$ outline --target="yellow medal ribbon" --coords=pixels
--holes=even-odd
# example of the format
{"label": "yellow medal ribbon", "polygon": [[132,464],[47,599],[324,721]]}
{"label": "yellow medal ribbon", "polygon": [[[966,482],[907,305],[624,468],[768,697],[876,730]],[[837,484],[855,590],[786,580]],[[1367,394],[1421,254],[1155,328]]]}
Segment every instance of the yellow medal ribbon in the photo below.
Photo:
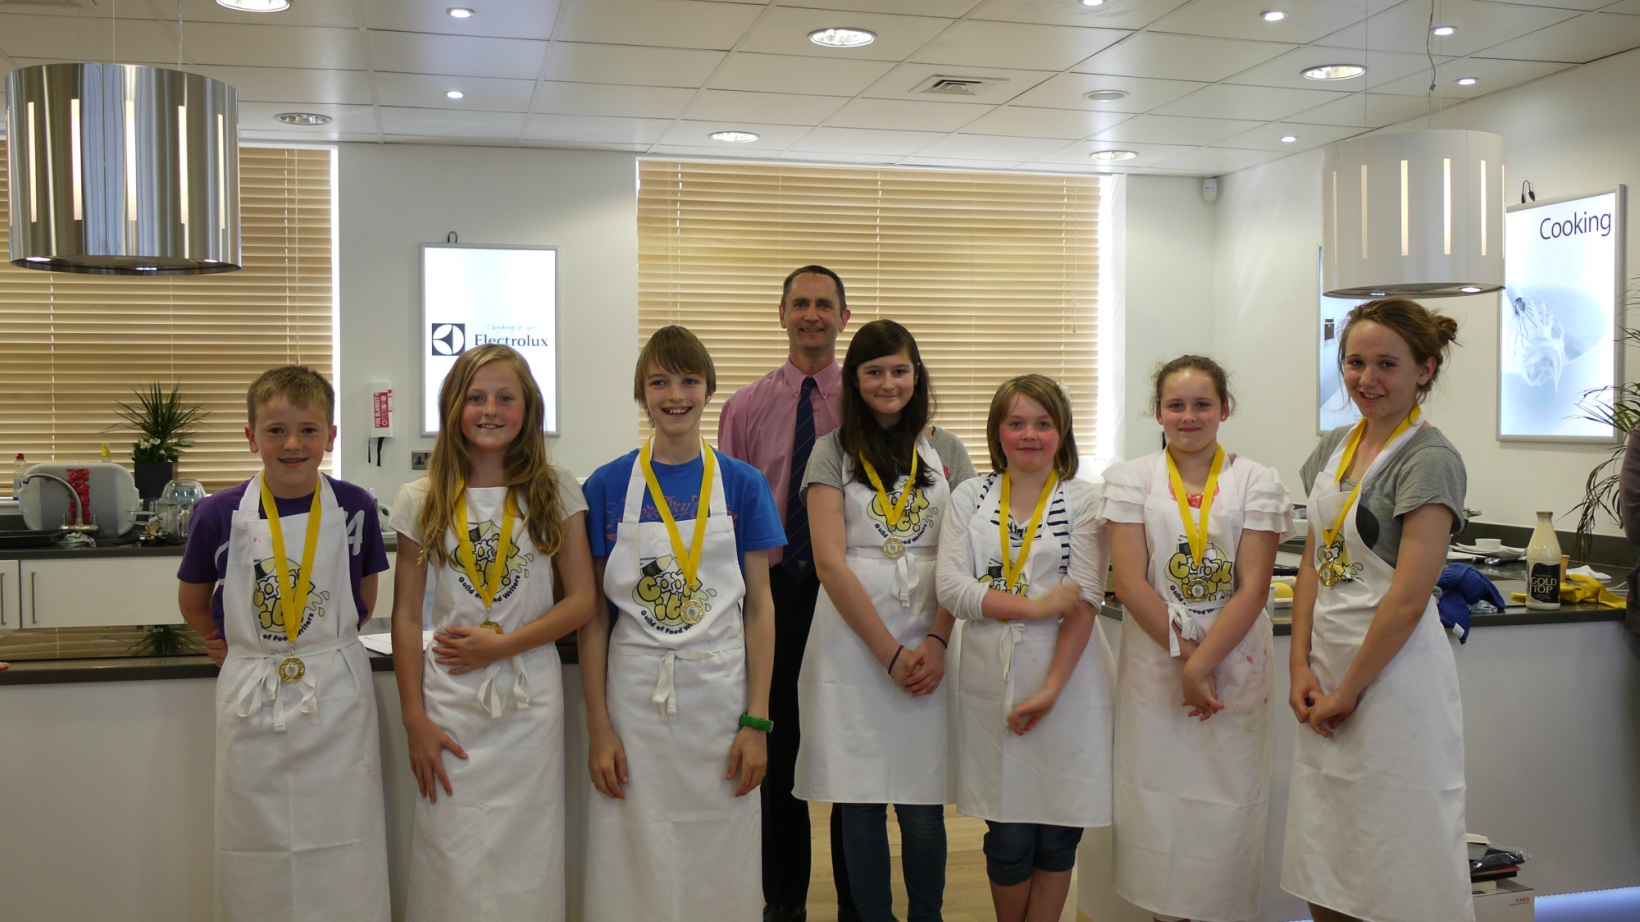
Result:
{"label": "yellow medal ribbon", "polygon": [[1026,525],[1018,558],[1010,562],[1010,544],[1007,525],[1011,518],[1010,494],[1011,490],[1011,478],[1005,470],[1001,475],[1001,488],[999,504],[999,528],[1000,550],[1004,581],[1008,592],[1018,594],[1018,582],[1027,561],[1032,544],[1050,497],[1058,482],[1057,473],[1051,471],[1038,499],[1028,524]]}
{"label": "yellow medal ribbon", "polygon": [[668,533],[672,548],[685,578],[685,593],[693,591],[703,548],[709,501],[715,472],[715,457],[709,445],[702,441],[703,471],[692,542],[688,550],[684,548],[681,534],[654,472],[650,458],[652,439],[644,443],[639,456],[639,463],[649,491]]}
{"label": "yellow medal ribbon", "polygon": [[[1324,547],[1332,546],[1342,531],[1349,511],[1355,503],[1364,484],[1366,472],[1362,472],[1337,516],[1334,526],[1329,530],[1322,522],[1323,542],[1317,549],[1318,556]],[[1351,464],[1365,431],[1367,420],[1363,419],[1356,424],[1347,440],[1345,450],[1335,475],[1335,484],[1342,482]],[[1385,449],[1419,420],[1422,411],[1415,405],[1408,416],[1399,424],[1385,443]],[[1335,563],[1323,565],[1322,579],[1323,585],[1332,585],[1345,576],[1342,565]]]}
{"label": "yellow medal ribbon", "polygon": [[[460,560],[467,576],[477,592],[486,610],[490,609],[499,590],[511,548],[512,530],[515,517],[515,507],[510,487],[505,497],[503,516],[496,557],[487,575],[487,579],[481,580],[478,574],[476,552],[469,533],[465,495],[466,486],[464,482],[458,484],[455,518]],[[490,627],[492,623],[487,621],[483,626]]]}
{"label": "yellow medal ribbon", "polygon": [[[264,476],[260,480],[261,503],[269,524],[278,579],[278,598],[283,617],[283,624],[288,641],[294,646],[300,633],[303,604],[305,600],[305,586],[310,585],[321,522],[321,484],[316,480],[297,582],[294,588],[290,585],[288,563],[278,507]],[[286,682],[296,682],[305,675],[305,667],[301,659],[292,654],[287,656],[278,666],[281,679]]]}
{"label": "yellow medal ribbon", "polygon": [[1186,490],[1171,452],[1165,452],[1170,482],[1184,525],[1191,552],[1191,562],[1193,566],[1200,566],[1204,558],[1209,526],[1209,511],[1215,497],[1217,483],[1226,455],[1221,445],[1215,445],[1215,452],[1203,492],[1199,515],[1199,522],[1192,517]]}
{"label": "yellow medal ribbon", "polygon": [[873,465],[862,456],[858,459],[875,491],[891,533],[883,545],[884,553],[891,558],[898,558],[904,551],[904,544],[893,535],[915,489],[918,466],[918,453],[914,445],[906,485],[897,502],[890,504],[884,484]]}

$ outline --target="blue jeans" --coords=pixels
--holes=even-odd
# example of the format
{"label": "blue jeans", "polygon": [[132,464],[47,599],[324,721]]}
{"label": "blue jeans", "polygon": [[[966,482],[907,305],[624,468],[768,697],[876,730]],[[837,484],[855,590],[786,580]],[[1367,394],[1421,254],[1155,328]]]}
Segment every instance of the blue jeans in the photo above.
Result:
{"label": "blue jeans", "polygon": [[1083,833],[1081,828],[1029,823],[1003,823],[987,821],[988,830],[984,837],[983,850],[987,860],[987,870],[990,881],[1000,886],[1013,886],[1029,881],[1034,870],[1049,872],[1069,872],[1074,866],[1077,848]]}
{"label": "blue jeans", "polygon": [[[842,804],[842,844],[854,901],[863,922],[893,922],[890,858],[885,804]],[[908,898],[908,922],[941,922],[947,846],[942,805],[894,805],[902,840],[902,867]]]}

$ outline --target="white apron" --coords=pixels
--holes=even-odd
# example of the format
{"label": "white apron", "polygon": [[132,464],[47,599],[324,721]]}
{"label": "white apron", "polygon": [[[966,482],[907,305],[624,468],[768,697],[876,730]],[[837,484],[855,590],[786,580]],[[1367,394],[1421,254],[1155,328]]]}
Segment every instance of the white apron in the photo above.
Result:
{"label": "white apron", "polygon": [[[590,921],[692,922],[706,918],[751,922],[761,914],[761,809],[757,791],[736,798],[737,778],[725,780],[730,753],[747,700],[747,671],[741,605],[745,590],[733,523],[725,504],[721,455],[707,506],[708,516],[694,597],[686,598],[665,523],[638,521],[647,487],[639,463],[633,465],[624,512],[605,566],[604,591],[618,611],[610,642],[605,696],[611,722],[623,745],[630,777],[623,800],[611,799],[590,786],[587,841],[586,918]],[[693,519],[675,522],[687,547],[693,536]],[[687,601],[704,602],[698,610]]]}
{"label": "white apron", "polygon": [[[1272,630],[1268,615],[1261,612],[1241,642],[1227,654],[1213,675],[1222,709],[1205,722],[1187,715],[1182,694],[1183,664],[1144,632],[1132,616],[1123,620],[1119,659],[1115,759],[1115,889],[1123,898],[1154,913],[1200,920],[1251,919],[1259,910],[1268,799],[1273,675]],[[1181,606],[1190,621],[1192,640],[1205,636],[1236,587],[1234,565],[1246,517],[1240,480],[1232,475],[1233,461],[1225,463],[1210,510],[1204,562],[1193,567],[1187,537],[1163,453],[1156,453],[1145,500],[1144,524],[1150,565],[1147,579],[1170,607]]]}
{"label": "white apron", "polygon": [[[911,697],[881,666],[862,639],[846,623],[824,588],[818,600],[798,683],[803,736],[795,768],[794,797],[804,800],[838,803],[948,804],[956,798],[949,725],[947,681],[929,696]],[[847,565],[860,581],[886,628],[908,651],[925,642],[937,610],[935,570],[940,516],[949,506],[950,488],[942,475],[943,463],[927,439],[918,437],[919,467],[934,472],[934,485],[914,493],[896,527],[890,530],[874,488],[848,479],[844,488]],[[898,559],[887,558],[882,545],[891,534],[906,546]],[[902,477],[889,492],[890,503],[897,501],[908,479]],[[852,477],[854,461],[845,458],[844,477]]]}
{"label": "white apron", "polygon": [[[1361,696],[1357,708],[1328,741],[1304,726],[1297,727],[1281,883],[1284,890],[1311,902],[1373,922],[1467,922],[1474,918],[1468,878],[1464,821],[1465,789],[1461,707],[1454,657],[1432,595],[1411,638]],[[1346,516],[1342,550],[1356,578],[1318,589],[1314,612],[1310,665],[1324,692],[1335,689],[1358,650],[1395,571],[1372,551],[1356,529],[1356,508]],[[1349,492],[1333,481],[1346,444],[1342,442],[1314,483],[1309,502],[1311,527],[1331,526]],[[1363,477],[1364,487],[1417,430],[1415,425],[1384,449]]]}
{"label": "white apron", "polygon": [[[445,752],[441,758],[454,793],[439,792],[437,803],[417,797],[413,816],[406,913],[408,921],[531,919],[559,922],[564,919],[564,857],[565,841],[562,678],[557,646],[549,643],[477,671],[456,675],[437,663],[430,647],[424,651],[422,690],[427,715],[467,752],[466,761]],[[456,625],[476,627],[489,619],[510,633],[534,621],[554,604],[551,560],[534,546],[522,514],[516,519],[503,580],[487,612],[456,555],[459,542],[453,531],[442,535],[450,559],[434,581],[436,630]],[[487,578],[498,550],[506,487],[466,489],[467,522],[481,580]]]}
{"label": "white apron", "polygon": [[[1006,719],[1017,703],[1041,690],[1058,640],[1059,621],[962,620],[958,676],[958,811],[986,820],[1077,827],[1103,826],[1111,824],[1111,757],[1115,666],[1103,633],[1096,625],[1082,656],[1053,709],[1023,737],[1009,730]],[[1038,597],[1067,578],[1070,547],[1069,514],[1063,482],[1055,490],[1036,533],[1025,570],[1025,596]],[[982,569],[974,578],[1004,592],[998,527],[1000,476],[988,474],[969,528],[972,557]],[[1010,524],[1011,554],[1023,538],[1023,524]]]}
{"label": "white apron", "polygon": [[[223,595],[228,653],[217,683],[216,812],[218,919],[293,922],[322,918],[386,920],[390,915],[380,750],[374,690],[366,651],[358,641],[358,616],[349,574],[346,520],[327,479],[320,477],[321,524],[297,642],[289,643],[277,597],[278,578],[268,522],[260,516],[260,474],[250,482],[232,519]],[[291,578],[297,580],[308,521],[306,513],[281,518]],[[280,681],[277,663],[292,653],[303,661],[306,676],[294,684]]]}

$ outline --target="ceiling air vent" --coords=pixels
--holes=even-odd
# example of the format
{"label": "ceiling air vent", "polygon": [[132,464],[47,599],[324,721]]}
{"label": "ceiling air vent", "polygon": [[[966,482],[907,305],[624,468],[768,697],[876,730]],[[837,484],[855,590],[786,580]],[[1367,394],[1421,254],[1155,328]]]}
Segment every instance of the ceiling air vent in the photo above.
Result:
{"label": "ceiling air vent", "polygon": [[925,94],[973,98],[981,97],[988,88],[1006,82],[1006,78],[994,77],[978,77],[933,75],[912,89],[914,94]]}

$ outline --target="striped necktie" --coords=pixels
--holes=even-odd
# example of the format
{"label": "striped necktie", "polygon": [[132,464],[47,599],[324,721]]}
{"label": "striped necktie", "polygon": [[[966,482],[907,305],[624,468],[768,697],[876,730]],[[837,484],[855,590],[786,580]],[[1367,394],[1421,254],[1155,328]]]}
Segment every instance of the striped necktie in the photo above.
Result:
{"label": "striped necktie", "polygon": [[801,497],[801,486],[816,437],[813,406],[813,395],[818,383],[813,377],[806,377],[803,382],[797,407],[785,524],[787,540],[781,566],[788,577],[798,584],[805,583],[813,576],[813,556],[808,513]]}

